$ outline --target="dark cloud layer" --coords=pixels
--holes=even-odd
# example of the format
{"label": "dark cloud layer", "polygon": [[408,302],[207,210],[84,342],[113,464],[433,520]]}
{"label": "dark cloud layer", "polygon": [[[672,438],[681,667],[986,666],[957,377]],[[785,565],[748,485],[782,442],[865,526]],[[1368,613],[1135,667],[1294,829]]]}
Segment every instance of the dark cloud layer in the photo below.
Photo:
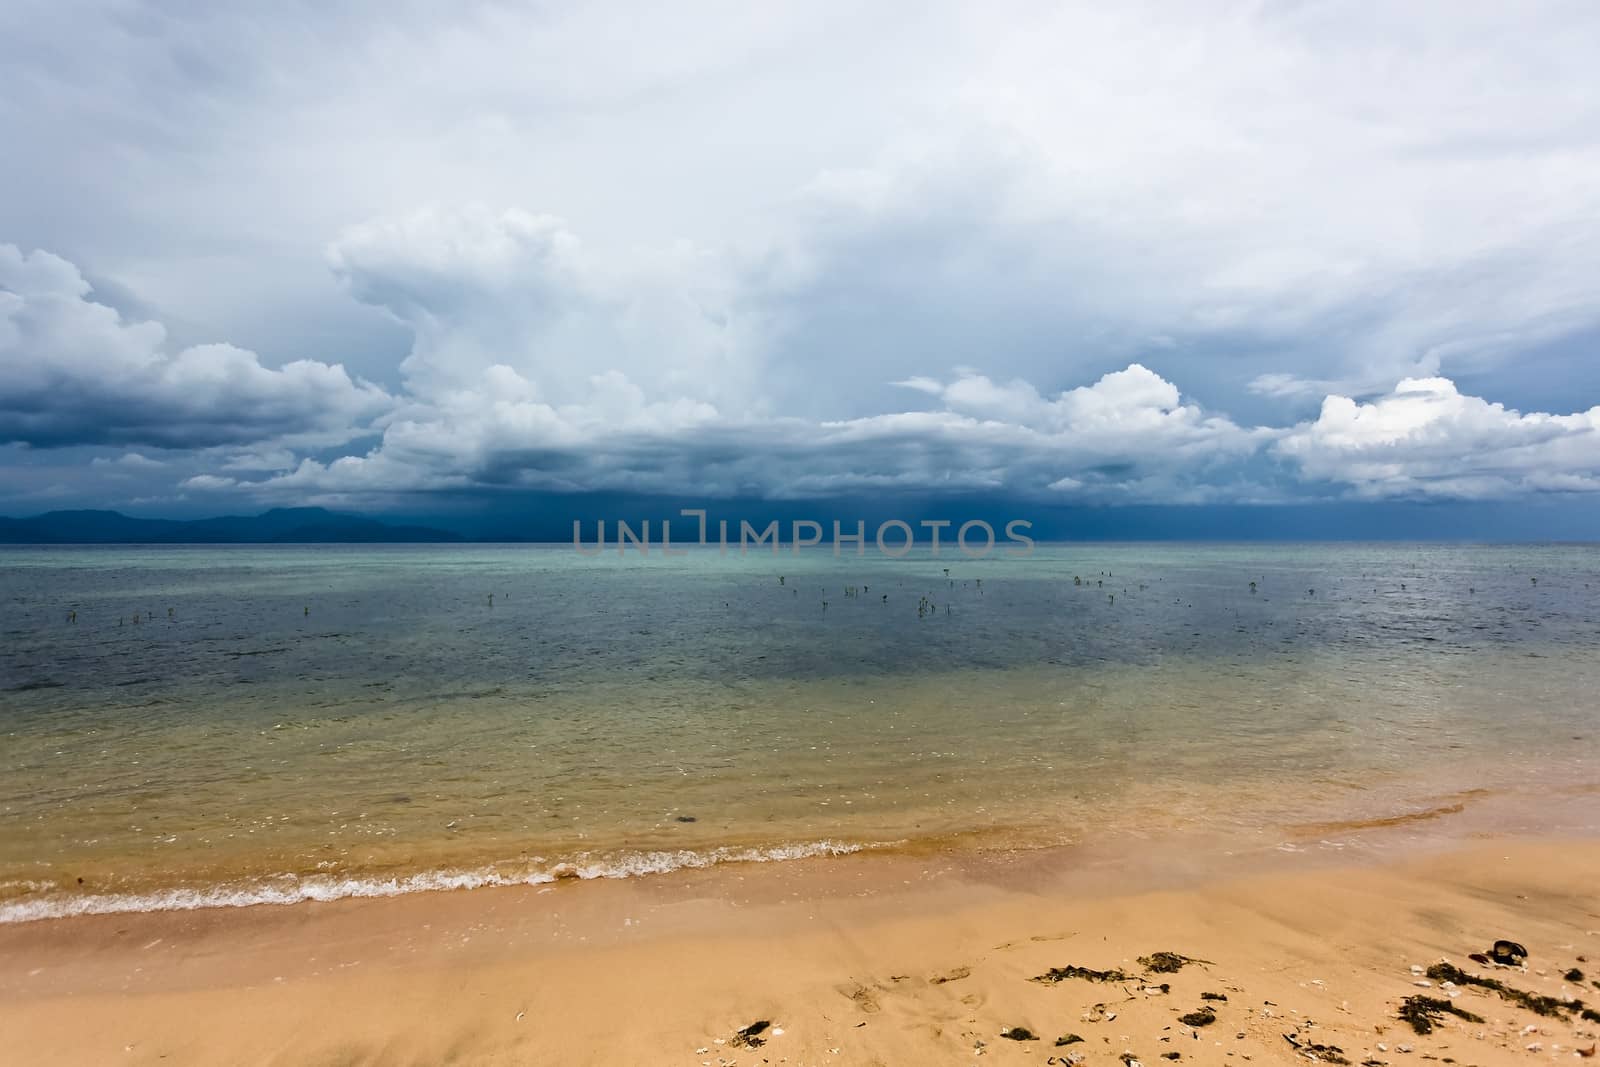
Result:
{"label": "dark cloud layer", "polygon": [[1449,5],[1017,5],[987,13],[965,5],[607,5],[558,11],[500,5],[285,4],[267,19],[247,7],[23,2],[0,12],[0,144],[0,382],[0,505],[13,511],[60,500],[158,508],[209,499],[373,505],[459,492],[687,493],[780,500],[877,493],[1005,493],[1050,505],[1576,498],[1600,488],[1593,340],[1600,332],[1600,97],[1592,70],[1600,13],[1553,2],[1500,10]]}

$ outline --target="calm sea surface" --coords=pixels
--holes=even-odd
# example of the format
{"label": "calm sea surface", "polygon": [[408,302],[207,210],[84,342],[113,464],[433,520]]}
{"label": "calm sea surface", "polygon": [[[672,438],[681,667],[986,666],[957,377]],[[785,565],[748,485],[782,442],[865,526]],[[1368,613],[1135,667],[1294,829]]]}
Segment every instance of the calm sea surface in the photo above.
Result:
{"label": "calm sea surface", "polygon": [[1600,780],[1600,551],[1592,547],[1042,545],[1027,559],[836,557],[830,552],[586,558],[567,547],[0,548],[0,922],[71,913],[375,895],[430,888],[639,873],[732,860],[773,859],[875,846],[1072,843],[1093,835],[1192,832],[1289,841],[1298,828],[1396,816],[1499,788],[1592,789]]}

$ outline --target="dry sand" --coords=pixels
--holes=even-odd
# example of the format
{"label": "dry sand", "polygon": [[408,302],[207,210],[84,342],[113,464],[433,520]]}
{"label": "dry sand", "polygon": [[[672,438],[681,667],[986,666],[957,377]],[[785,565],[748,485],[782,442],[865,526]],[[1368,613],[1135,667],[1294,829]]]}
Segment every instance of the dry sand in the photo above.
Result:
{"label": "dry sand", "polygon": [[[1346,1062],[1354,1064],[1583,1062],[1600,1029],[1573,1009],[1546,1018],[1479,987],[1447,988],[1412,971],[1444,958],[1525,992],[1600,1001],[1600,845],[1591,840],[1492,840],[1409,857],[1223,856],[1201,868],[1179,843],[1150,844],[1139,860],[1075,851],[1000,856],[892,855],[739,867],[620,882],[461,892],[327,904],[67,919],[0,928],[0,1062],[12,1064],[886,1064],[1179,1064]],[[1426,1036],[1396,1018],[1399,1005],[1410,995],[1439,996],[1485,1021],[1446,1017]],[[1531,951],[1525,968],[1498,968],[1468,961],[1498,938],[1513,938]],[[1067,966],[1127,972],[1125,980],[1032,980]],[[1201,960],[1163,974],[1138,961],[1162,950]],[[760,1047],[738,1047],[737,1029],[767,1019]],[[1215,1012],[1208,1026],[1180,1021],[1205,1006]],[[1039,1041],[1000,1036],[1023,1026]]]}

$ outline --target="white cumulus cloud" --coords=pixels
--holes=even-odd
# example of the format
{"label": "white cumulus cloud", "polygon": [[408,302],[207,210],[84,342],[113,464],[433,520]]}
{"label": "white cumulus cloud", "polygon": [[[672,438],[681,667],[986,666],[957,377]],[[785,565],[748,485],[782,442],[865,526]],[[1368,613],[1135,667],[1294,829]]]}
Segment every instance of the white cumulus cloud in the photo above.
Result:
{"label": "white cumulus cloud", "polygon": [[379,387],[352,379],[340,365],[298,359],[275,369],[264,366],[254,353],[223,342],[171,350],[159,322],[126,322],[115,310],[92,299],[90,285],[73,264],[44,250],[25,254],[16,245],[0,244],[0,440],[44,447],[80,444],[141,444],[169,448],[194,448],[308,434],[332,441],[347,440],[360,424],[390,407],[391,398]]}
{"label": "white cumulus cloud", "polygon": [[1390,392],[1366,403],[1335,394],[1324,398],[1318,419],[1295,427],[1273,446],[1283,456],[1295,462],[1305,477],[1343,483],[1363,497],[1503,497],[1531,491],[1600,491],[1600,405],[1575,414],[1522,413],[1478,397],[1463,395],[1448,378],[1404,379]]}

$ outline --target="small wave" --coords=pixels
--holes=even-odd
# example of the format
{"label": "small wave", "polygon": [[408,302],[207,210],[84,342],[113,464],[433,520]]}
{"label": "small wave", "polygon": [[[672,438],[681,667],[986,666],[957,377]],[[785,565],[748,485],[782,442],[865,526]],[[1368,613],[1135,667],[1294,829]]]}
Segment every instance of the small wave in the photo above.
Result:
{"label": "small wave", "polygon": [[771,862],[848,854],[865,850],[892,847],[890,842],[858,844],[826,840],[766,847],[724,847],[702,851],[670,850],[622,853],[598,858],[587,856],[517,873],[490,868],[428,871],[404,876],[281,875],[271,878],[133,893],[58,895],[0,903],[0,925],[79,916],[189,910],[336,901],[341,899],[387,897],[424,892],[547,884],[566,879],[586,880],[627,878],[733,863]]}
{"label": "small wave", "polygon": [[[1465,802],[1438,805],[1426,809],[1389,815],[1300,825],[1296,829],[1303,834],[1322,835],[1396,827],[1439,819],[1462,813],[1465,809]],[[1470,790],[1458,795],[1475,799],[1476,795],[1487,794],[1487,790]]]}

